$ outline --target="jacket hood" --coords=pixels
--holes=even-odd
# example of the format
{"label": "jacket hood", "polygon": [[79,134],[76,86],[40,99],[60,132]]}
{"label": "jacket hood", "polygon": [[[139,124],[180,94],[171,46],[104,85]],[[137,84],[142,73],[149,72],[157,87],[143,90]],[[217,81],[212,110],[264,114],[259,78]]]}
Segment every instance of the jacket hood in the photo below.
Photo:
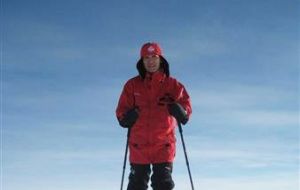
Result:
{"label": "jacket hood", "polygon": [[[164,74],[165,72],[166,77],[169,77],[170,75],[169,68],[169,64],[166,59],[162,56],[160,56],[161,61],[160,64],[160,69]],[[146,74],[147,72],[145,68],[143,62],[143,60],[144,59],[140,58],[136,65],[136,67],[140,76],[143,78],[141,79],[145,79]]]}

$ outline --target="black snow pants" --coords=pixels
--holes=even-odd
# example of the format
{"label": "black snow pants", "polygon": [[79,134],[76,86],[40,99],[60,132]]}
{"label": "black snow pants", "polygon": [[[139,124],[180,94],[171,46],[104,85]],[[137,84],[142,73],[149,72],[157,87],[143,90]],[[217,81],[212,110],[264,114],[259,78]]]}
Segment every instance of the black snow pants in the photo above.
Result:
{"label": "black snow pants", "polygon": [[[152,164],[152,168],[151,185],[153,189],[154,190],[172,190],[175,186],[171,176],[172,172],[173,164],[171,163],[161,163],[157,164]],[[148,183],[150,176],[151,171],[150,164],[131,164],[131,171],[129,177],[129,181],[128,185],[127,190],[147,190],[148,188]]]}

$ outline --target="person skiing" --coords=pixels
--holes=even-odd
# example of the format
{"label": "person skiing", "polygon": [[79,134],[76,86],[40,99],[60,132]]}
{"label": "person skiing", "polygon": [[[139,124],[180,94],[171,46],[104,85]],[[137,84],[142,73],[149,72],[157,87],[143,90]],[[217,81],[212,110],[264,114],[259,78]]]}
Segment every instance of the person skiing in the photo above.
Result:
{"label": "person skiing", "polygon": [[175,186],[172,177],[173,162],[175,157],[176,146],[175,129],[177,123],[186,124],[190,117],[192,111],[190,98],[183,84],[174,78],[170,76],[169,68],[169,64],[162,54],[162,50],[159,44],[154,42],[144,43],[140,51],[140,58],[136,65],[139,75],[132,78],[127,81],[120,96],[116,111],[117,118],[121,126],[130,130],[129,137],[129,159],[131,167],[127,190],[147,190],[152,166],[151,187],[155,190],[172,190]]}

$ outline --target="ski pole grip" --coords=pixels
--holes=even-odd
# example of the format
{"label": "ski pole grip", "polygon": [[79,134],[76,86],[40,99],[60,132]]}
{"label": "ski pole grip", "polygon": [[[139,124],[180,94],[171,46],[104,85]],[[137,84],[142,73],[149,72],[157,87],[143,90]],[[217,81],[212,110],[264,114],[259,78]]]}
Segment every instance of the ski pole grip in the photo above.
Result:
{"label": "ski pole grip", "polygon": [[177,121],[180,133],[182,133],[183,132],[181,124],[177,119]]}
{"label": "ski pole grip", "polygon": [[131,130],[131,128],[129,128],[128,127],[127,136],[128,141],[130,136]]}

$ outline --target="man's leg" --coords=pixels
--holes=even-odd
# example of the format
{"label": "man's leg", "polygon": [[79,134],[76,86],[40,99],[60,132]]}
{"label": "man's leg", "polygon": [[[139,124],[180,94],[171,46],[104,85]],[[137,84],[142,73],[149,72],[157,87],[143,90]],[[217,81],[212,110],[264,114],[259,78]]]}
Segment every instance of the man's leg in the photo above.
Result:
{"label": "man's leg", "polygon": [[172,190],[174,187],[175,186],[171,175],[172,174],[173,164],[171,163],[161,163],[157,164],[153,164],[153,175],[151,176],[151,180],[152,184],[151,185],[153,189],[154,190]]}
{"label": "man's leg", "polygon": [[151,170],[150,169],[150,164],[131,164],[131,171],[129,177],[129,181],[128,185],[127,190],[147,190],[148,186],[148,183]]}

